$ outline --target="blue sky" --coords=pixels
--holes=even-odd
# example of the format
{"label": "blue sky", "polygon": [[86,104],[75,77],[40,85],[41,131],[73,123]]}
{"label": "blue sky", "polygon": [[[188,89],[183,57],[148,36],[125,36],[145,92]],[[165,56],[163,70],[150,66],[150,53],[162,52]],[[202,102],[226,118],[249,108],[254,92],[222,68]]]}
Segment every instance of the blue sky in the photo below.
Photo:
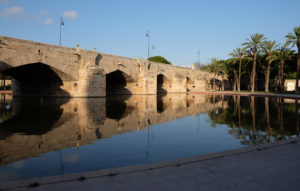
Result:
{"label": "blue sky", "polygon": [[288,32],[292,32],[293,27],[300,24],[300,0],[294,0],[202,0],[122,0],[42,0],[0,0],[0,35],[53,44],[59,44],[59,18],[63,16],[65,24],[62,29],[62,46],[73,47],[79,42],[80,48],[89,49],[96,47],[99,52],[135,58],[136,56],[147,58],[147,46],[146,31],[150,29],[150,44],[155,46],[154,52],[149,55],[161,55],[177,65],[188,66],[199,59],[196,51],[200,48],[201,62],[207,62],[213,57],[224,59],[228,58],[228,53],[241,45],[251,34],[256,32],[265,34],[268,39],[284,42],[284,37]]}

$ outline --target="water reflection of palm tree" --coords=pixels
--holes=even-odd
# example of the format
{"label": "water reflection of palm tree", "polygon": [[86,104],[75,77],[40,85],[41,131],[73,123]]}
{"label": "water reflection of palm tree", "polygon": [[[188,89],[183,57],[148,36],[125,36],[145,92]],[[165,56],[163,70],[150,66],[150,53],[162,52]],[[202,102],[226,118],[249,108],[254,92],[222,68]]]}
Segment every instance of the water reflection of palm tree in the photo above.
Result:
{"label": "water reflection of palm tree", "polygon": [[238,112],[238,122],[239,120],[238,126],[240,130],[241,126],[241,111],[240,100],[240,96],[237,96],[237,100],[238,104],[237,102]]}
{"label": "water reflection of palm tree", "polygon": [[237,97],[236,95],[233,95],[233,100],[234,104],[233,109],[234,107],[234,115],[236,113],[237,109],[237,99],[236,101]]}
{"label": "water reflection of palm tree", "polygon": [[147,147],[145,152],[147,157],[151,156],[150,155],[150,135],[149,130],[150,132],[150,127],[151,126],[147,127]]}
{"label": "water reflection of palm tree", "polygon": [[266,118],[267,124],[267,128],[266,132],[267,130],[268,142],[270,142],[270,120],[269,105],[269,98],[267,97],[265,97],[265,108]]}
{"label": "water reflection of palm tree", "polygon": [[252,124],[253,139],[255,142],[256,138],[256,118],[255,114],[256,116],[255,111],[255,100],[254,96],[251,96],[250,109],[251,110]]}
{"label": "water reflection of palm tree", "polygon": [[221,97],[222,109],[223,111],[224,107],[224,94],[222,94]]}
{"label": "water reflection of palm tree", "polygon": [[284,99],[282,98],[280,98],[280,130],[284,131],[282,130],[284,130],[284,126],[283,111],[283,103]]}
{"label": "water reflection of palm tree", "polygon": [[300,132],[298,131],[300,131],[299,128],[299,115],[298,117],[299,114],[298,101],[296,98],[295,102],[296,108],[296,125],[297,135],[298,137]]}

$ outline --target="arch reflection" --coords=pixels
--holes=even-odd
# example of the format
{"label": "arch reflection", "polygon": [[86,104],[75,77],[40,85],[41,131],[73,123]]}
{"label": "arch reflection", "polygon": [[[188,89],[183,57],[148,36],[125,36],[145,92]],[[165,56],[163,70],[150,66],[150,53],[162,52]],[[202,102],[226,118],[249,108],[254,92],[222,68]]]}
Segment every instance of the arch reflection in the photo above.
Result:
{"label": "arch reflection", "polygon": [[218,127],[219,124],[226,124],[229,128],[228,133],[236,138],[243,144],[249,145],[256,144],[283,139],[287,137],[299,135],[299,122],[295,123],[299,118],[298,105],[293,99],[292,101],[274,98],[263,98],[232,96],[184,94],[167,94],[162,96],[151,95],[143,96],[126,96],[106,98],[96,98],[86,99],[82,98],[66,99],[43,98],[33,99],[13,99],[9,96],[1,99],[1,103],[0,140],[0,166],[24,159],[37,156],[42,153],[46,153],[72,147],[79,147],[83,145],[93,144],[100,139],[107,139],[113,136],[133,131],[139,131],[147,128],[152,125],[161,124],[187,116],[194,116],[204,112],[209,118],[211,123],[211,127]]}

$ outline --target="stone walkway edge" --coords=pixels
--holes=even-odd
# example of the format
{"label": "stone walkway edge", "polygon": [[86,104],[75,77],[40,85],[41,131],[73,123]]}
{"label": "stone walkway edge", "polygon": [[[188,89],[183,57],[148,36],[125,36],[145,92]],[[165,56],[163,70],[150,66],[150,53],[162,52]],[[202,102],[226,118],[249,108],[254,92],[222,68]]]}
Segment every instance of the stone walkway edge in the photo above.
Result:
{"label": "stone walkway edge", "polygon": [[257,93],[245,92],[227,91],[205,91],[201,92],[189,92],[186,94],[196,94],[213,95],[227,95],[244,96],[250,96],[267,97],[274,97],[287,98],[296,99],[300,99],[300,95],[292,94],[287,94],[269,93]]}
{"label": "stone walkway edge", "polygon": [[19,188],[29,187],[33,187],[41,185],[56,183],[66,182],[73,181],[80,181],[91,178],[95,178],[109,176],[115,176],[119,174],[126,174],[144,171],[183,165],[198,162],[217,159],[245,153],[254,152],[269,149],[283,145],[296,143],[300,142],[300,137],[295,137],[297,138],[293,138],[280,141],[247,147],[213,153],[191,157],[161,162],[141,165],[132,166],[117,168],[108,169],[93,171],[60,175],[53,176],[28,179],[6,182],[0,183],[0,190],[7,190]]}

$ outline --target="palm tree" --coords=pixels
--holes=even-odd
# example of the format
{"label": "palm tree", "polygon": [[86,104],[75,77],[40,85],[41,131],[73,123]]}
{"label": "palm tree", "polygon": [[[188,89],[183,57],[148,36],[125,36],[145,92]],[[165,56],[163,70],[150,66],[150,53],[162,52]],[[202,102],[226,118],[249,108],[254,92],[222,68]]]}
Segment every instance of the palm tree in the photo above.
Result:
{"label": "palm tree", "polygon": [[212,58],[211,61],[212,62],[208,65],[207,70],[210,72],[214,73],[212,88],[214,90],[216,76],[218,72],[218,61],[220,61],[216,58]]}
{"label": "palm tree", "polygon": [[274,60],[273,61],[272,56],[275,52],[275,50],[278,46],[278,44],[276,44],[276,41],[265,41],[263,44],[263,49],[266,51],[268,55],[267,60],[268,60],[267,73],[265,77],[265,93],[269,93],[269,80],[270,76],[271,64]]}
{"label": "palm tree", "polygon": [[223,92],[225,88],[224,87],[224,77],[226,73],[227,75],[227,72],[226,61],[222,60],[219,60],[217,63],[217,71],[220,75],[221,73],[222,79],[222,90]]}
{"label": "palm tree", "polygon": [[[244,55],[245,57],[245,52],[246,48],[238,48],[234,50],[233,51],[233,52],[228,55],[232,57],[233,58],[229,59],[229,63],[230,62],[234,64],[238,61],[239,61],[238,76],[239,77],[235,80],[237,83],[237,87],[238,91],[240,91],[240,87],[241,75],[242,62]],[[234,74],[236,75],[236,73]],[[236,76],[234,77],[236,78]]]}
{"label": "palm tree", "polygon": [[284,37],[286,37],[286,41],[287,45],[293,44],[291,45],[293,46],[297,45],[298,52],[297,59],[297,66],[296,81],[296,85],[295,90],[296,88],[296,93],[299,94],[300,92],[299,86],[298,83],[300,76],[300,26],[296,26],[295,28],[294,26],[294,33],[287,33],[289,34]]}
{"label": "palm tree", "polygon": [[229,58],[227,61],[227,65],[226,65],[228,73],[228,77],[231,79],[233,79],[233,91],[236,91],[237,89],[237,85],[238,85],[237,83],[238,79],[237,72],[237,68],[235,64],[233,63],[232,62]]}
{"label": "palm tree", "polygon": [[256,60],[257,54],[262,46],[264,40],[266,40],[266,39],[263,34],[256,33],[251,35],[250,34],[250,39],[247,38],[246,41],[248,41],[242,44],[242,45],[246,47],[244,48],[248,48],[252,51],[253,55],[253,64],[251,76],[251,92],[254,92],[255,90],[255,84],[256,66]]}
{"label": "palm tree", "polygon": [[269,58],[275,61],[275,60],[279,60],[280,62],[279,82],[279,83],[281,91],[285,90],[284,89],[284,69],[285,61],[290,60],[292,59],[294,51],[291,50],[291,49],[284,47],[286,46],[281,46],[276,53]]}

